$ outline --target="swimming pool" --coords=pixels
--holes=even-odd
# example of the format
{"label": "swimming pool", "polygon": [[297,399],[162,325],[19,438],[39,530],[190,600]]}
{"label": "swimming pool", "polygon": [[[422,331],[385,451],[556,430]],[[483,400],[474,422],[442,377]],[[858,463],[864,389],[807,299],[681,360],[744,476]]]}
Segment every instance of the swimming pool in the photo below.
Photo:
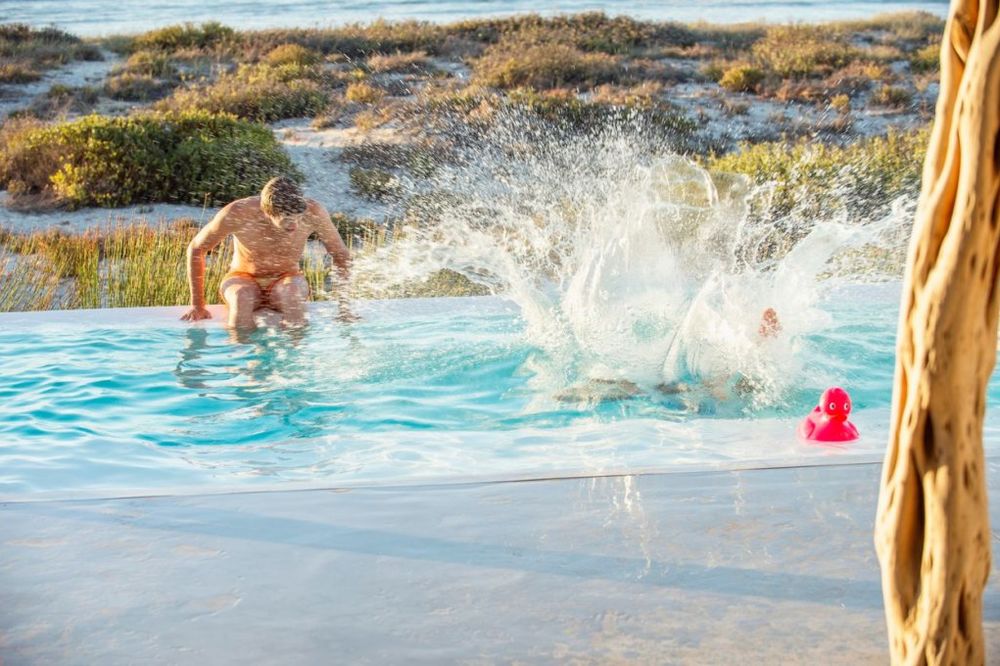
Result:
{"label": "swimming pool", "polygon": [[[795,345],[801,376],[777,403],[755,407],[737,394],[720,400],[710,391],[695,389],[684,395],[667,394],[645,385],[624,400],[579,397],[580,377],[564,377],[574,395],[537,382],[537,349],[525,338],[517,307],[498,297],[372,301],[358,304],[363,321],[350,326],[334,321],[332,308],[314,304],[311,327],[301,333],[262,329],[239,343],[215,320],[192,327],[176,320],[179,308],[0,314],[0,493],[4,496],[69,496],[267,488],[517,478],[680,469],[817,464],[880,460],[887,434],[899,284],[842,286],[819,304],[830,322]],[[827,385],[840,384],[852,391],[861,440],[841,449],[816,448],[796,441],[794,427]],[[995,380],[990,386],[987,450],[994,448],[1000,387]]]}

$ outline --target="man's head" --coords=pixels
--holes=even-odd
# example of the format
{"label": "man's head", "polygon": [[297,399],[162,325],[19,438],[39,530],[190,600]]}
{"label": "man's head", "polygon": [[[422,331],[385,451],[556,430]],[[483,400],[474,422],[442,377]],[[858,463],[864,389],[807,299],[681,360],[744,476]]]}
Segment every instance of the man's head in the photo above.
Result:
{"label": "man's head", "polygon": [[260,202],[261,209],[276,226],[288,232],[294,231],[300,222],[307,208],[307,204],[299,185],[287,177],[276,177],[267,182],[261,191]]}

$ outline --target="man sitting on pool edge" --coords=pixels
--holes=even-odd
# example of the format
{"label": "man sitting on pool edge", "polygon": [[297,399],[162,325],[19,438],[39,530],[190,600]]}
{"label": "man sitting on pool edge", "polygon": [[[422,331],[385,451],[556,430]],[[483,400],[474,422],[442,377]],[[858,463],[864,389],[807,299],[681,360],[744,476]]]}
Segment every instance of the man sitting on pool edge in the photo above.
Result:
{"label": "man sitting on pool edge", "polygon": [[[204,289],[205,255],[231,234],[234,238],[232,266],[219,285],[219,293],[228,308],[228,325],[233,328],[247,330],[255,327],[255,311],[265,308],[277,310],[286,324],[297,325],[305,322],[305,305],[310,290],[299,265],[308,238],[314,233],[332,258],[342,284],[346,284],[349,272],[350,254],[325,208],[317,202],[304,197],[299,186],[288,178],[278,177],[265,184],[260,195],[237,200],[224,207],[192,240],[187,250],[191,308],[181,319],[188,321],[196,321],[212,317],[205,306]],[[343,299],[340,315],[350,318]]]}

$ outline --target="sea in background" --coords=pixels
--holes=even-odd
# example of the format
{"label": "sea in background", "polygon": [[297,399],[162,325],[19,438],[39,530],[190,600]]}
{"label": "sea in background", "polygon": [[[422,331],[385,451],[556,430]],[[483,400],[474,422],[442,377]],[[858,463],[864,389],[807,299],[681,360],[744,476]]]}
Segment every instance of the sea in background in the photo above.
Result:
{"label": "sea in background", "polygon": [[627,0],[559,0],[542,4],[532,0],[465,0],[459,1],[403,0],[354,1],[304,0],[175,0],[171,2],[142,2],[115,0],[0,0],[0,22],[19,22],[39,26],[51,25],[82,36],[97,36],[121,33],[134,33],[181,22],[217,21],[238,28],[305,27],[326,27],[378,19],[395,20],[413,19],[442,22],[534,12],[545,15],[596,11],[648,20],[724,23],[755,21],[782,22],[796,21],[809,22],[866,18],[882,13],[916,10],[927,11],[943,17],[948,9],[948,1],[914,2],[891,0],[856,2],[828,2],[817,0]]}

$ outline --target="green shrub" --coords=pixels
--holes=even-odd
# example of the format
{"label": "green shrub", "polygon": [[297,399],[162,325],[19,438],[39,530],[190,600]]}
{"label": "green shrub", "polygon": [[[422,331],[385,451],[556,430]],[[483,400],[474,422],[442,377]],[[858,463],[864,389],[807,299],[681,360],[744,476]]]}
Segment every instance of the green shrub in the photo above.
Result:
{"label": "green shrub", "polygon": [[90,112],[99,101],[100,93],[98,89],[89,86],[79,87],[73,87],[61,84],[54,84],[44,95],[40,95],[34,98],[29,108],[21,111],[25,115],[29,115],[41,119],[46,119]]}
{"label": "green shrub", "polygon": [[430,65],[426,52],[419,51],[410,53],[382,54],[374,54],[367,59],[366,65],[369,70],[376,73],[397,72],[410,72],[426,70]]}
{"label": "green shrub", "polygon": [[383,170],[398,169],[406,169],[416,176],[424,178],[428,177],[436,171],[439,165],[450,160],[452,156],[446,146],[429,142],[413,143],[381,142],[366,142],[344,147],[339,156],[339,160],[369,169],[375,168]]}
{"label": "green shrub", "polygon": [[236,73],[224,75],[213,83],[177,90],[168,98],[158,103],[157,108],[161,110],[201,110],[216,113],[230,113],[239,117],[260,122],[270,122],[286,118],[311,117],[326,108],[330,99],[329,93],[313,80],[298,77],[311,74],[314,70],[301,68],[297,65],[284,65],[277,67],[265,66],[243,66]]}
{"label": "green shrub", "polygon": [[130,52],[146,49],[170,52],[187,49],[210,50],[222,48],[232,44],[238,41],[237,33],[231,28],[216,22],[206,22],[199,26],[189,23],[170,26],[151,31],[134,37],[126,48]]}
{"label": "green shrub", "polygon": [[104,89],[106,94],[113,99],[131,101],[147,102],[161,98],[168,94],[173,87],[170,83],[147,74],[136,74],[128,72],[123,72],[109,78],[105,83]]}
{"label": "green shrub", "polygon": [[[753,44],[763,38],[769,28],[766,24],[758,23],[742,23],[729,25],[715,24],[696,24],[691,27],[694,38],[694,42],[700,46],[710,46],[712,54],[729,58],[742,58],[746,56]],[[712,80],[718,80],[719,76],[714,76]]]}
{"label": "green shrub", "polygon": [[840,113],[845,114],[850,112],[851,108],[851,102],[850,97],[846,94],[840,94],[833,97],[830,101],[830,107]]}
{"label": "green shrub", "polygon": [[217,204],[256,193],[267,180],[279,174],[302,178],[268,128],[224,115],[195,111],[178,113],[146,113],[123,117],[88,116],[76,121],[49,126],[27,125],[8,132],[0,150],[0,182],[13,196],[50,194],[65,206],[115,206],[156,201],[198,204]]}
{"label": "green shrub", "polygon": [[939,69],[941,48],[939,44],[931,44],[915,52],[910,59],[910,64],[911,70],[918,73],[935,72]]}
{"label": "green shrub", "polygon": [[148,50],[141,50],[132,53],[120,70],[131,74],[162,78],[175,78],[179,73],[169,55],[160,52]]}
{"label": "green shrub", "polygon": [[611,54],[626,54],[643,47],[667,43],[680,46],[689,46],[697,43],[697,37],[691,29],[680,24],[643,22],[625,16],[609,17],[601,12],[588,12],[579,14],[548,17],[531,14],[503,18],[471,20],[444,26],[447,33],[457,37],[494,45],[503,41],[540,44],[562,43],[584,51]]}
{"label": "green shrub", "polygon": [[77,60],[101,60],[103,57],[99,48],[93,44],[83,42],[80,38],[51,27],[38,29],[22,24],[0,24],[0,83],[29,83],[39,79],[41,71],[62,65]]}
{"label": "green shrub", "polygon": [[363,81],[349,84],[345,92],[345,98],[350,102],[365,104],[375,104],[382,100],[385,95],[384,91]]}
{"label": "green shrub", "polygon": [[817,26],[797,25],[771,27],[762,39],[754,44],[752,50],[755,57],[766,66],[783,76],[807,76],[827,73],[834,68],[843,66],[854,57],[853,50],[841,36]]}
{"label": "green shrub", "polygon": [[883,85],[873,93],[872,98],[873,103],[883,106],[898,108],[908,106],[912,101],[912,93],[907,89],[899,86]]}
{"label": "green shrub", "polygon": [[863,139],[844,147],[831,146],[806,139],[791,144],[783,141],[741,146],[737,152],[709,158],[706,165],[710,170],[745,174],[758,184],[772,183],[774,187],[770,210],[780,215],[798,207],[811,214],[832,210],[846,198],[854,204],[852,211],[868,214],[872,208],[883,207],[902,194],[918,191],[924,156],[930,134],[926,129],[911,132],[890,132],[887,136]]}
{"label": "green shrub", "polygon": [[632,116],[645,122],[647,126],[662,129],[673,135],[684,137],[691,134],[696,128],[696,124],[681,111],[669,105],[657,102],[647,104],[638,98],[629,106],[599,102],[588,102],[567,91],[555,91],[543,93],[528,89],[518,89],[509,93],[506,103],[517,109],[531,113],[551,122],[579,129],[595,128]]}
{"label": "green shrub", "polygon": [[376,168],[365,168],[356,166],[349,169],[349,176],[351,188],[357,195],[374,200],[381,200],[399,193],[400,189],[400,182],[392,173]]}
{"label": "green shrub", "polygon": [[278,46],[271,50],[264,58],[264,62],[273,66],[289,65],[308,66],[316,65],[322,61],[321,55],[316,51],[297,44],[287,43]]}
{"label": "green shrub", "polygon": [[24,63],[13,62],[0,64],[0,83],[17,84],[31,83],[42,79],[42,74]]}
{"label": "green shrub", "polygon": [[761,70],[752,66],[743,64],[734,66],[726,70],[719,80],[719,85],[728,90],[735,92],[753,92],[757,87],[765,79],[765,73]]}
{"label": "green shrub", "polygon": [[593,90],[590,96],[590,102],[630,108],[640,108],[647,109],[652,108],[657,104],[663,88],[661,83],[653,81],[647,81],[634,86],[616,86],[612,84],[606,84],[599,86]]}
{"label": "green shrub", "polygon": [[621,74],[617,58],[603,53],[588,53],[567,44],[543,44],[527,45],[516,43],[501,43],[488,49],[473,65],[476,82],[493,87],[507,89],[526,87],[542,90],[567,86],[591,86],[615,80]]}
{"label": "green shrub", "polygon": [[869,19],[837,22],[829,25],[830,29],[843,33],[873,32],[880,33],[884,41],[925,44],[932,41],[939,41],[944,31],[945,20],[926,11],[907,11],[876,15]]}

